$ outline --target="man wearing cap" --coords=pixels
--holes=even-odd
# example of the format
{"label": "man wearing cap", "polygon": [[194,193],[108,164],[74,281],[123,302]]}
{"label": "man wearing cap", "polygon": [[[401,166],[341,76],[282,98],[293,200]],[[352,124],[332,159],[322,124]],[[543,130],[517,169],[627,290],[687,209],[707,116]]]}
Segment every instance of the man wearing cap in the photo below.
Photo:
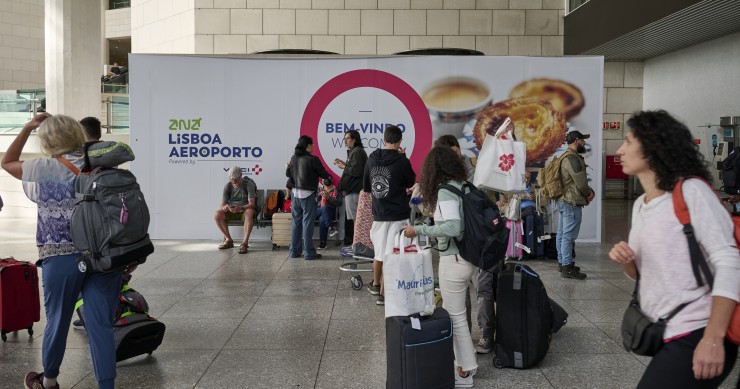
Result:
{"label": "man wearing cap", "polygon": [[559,271],[561,272],[561,277],[582,280],[587,277],[573,261],[573,251],[574,243],[579,233],[582,217],[582,208],[590,203],[593,199],[595,194],[592,188],[588,186],[585,160],[581,154],[585,152],[585,139],[589,138],[590,134],[583,134],[578,131],[572,131],[567,134],[566,140],[568,144],[568,148],[561,157],[560,172],[564,194],[556,202],[559,213],[558,231],[556,237],[556,245],[558,252]]}

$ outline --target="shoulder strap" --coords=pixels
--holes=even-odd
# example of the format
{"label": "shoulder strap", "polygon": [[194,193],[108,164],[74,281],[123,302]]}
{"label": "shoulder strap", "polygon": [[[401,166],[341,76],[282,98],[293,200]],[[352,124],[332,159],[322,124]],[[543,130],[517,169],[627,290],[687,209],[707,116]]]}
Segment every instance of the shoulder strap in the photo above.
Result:
{"label": "shoulder strap", "polygon": [[[665,317],[658,319],[664,322],[667,322],[693,301],[681,304],[672,311]],[[638,294],[640,279],[639,274],[638,274],[634,289],[632,295],[632,300],[631,300],[633,304],[637,304],[639,306]]]}
{"label": "shoulder strap", "polygon": [[682,184],[688,178],[693,178],[702,179],[698,177],[691,176],[689,177],[681,178],[674,187],[672,194],[673,203],[674,207],[674,211],[679,221],[683,226],[683,231],[687,239],[689,248],[693,273],[699,287],[705,286],[702,277],[702,272],[711,289],[713,285],[713,276],[705,259],[695,235],[693,227],[690,221],[690,216],[682,191]]}
{"label": "shoulder strap", "polygon": [[465,195],[464,194],[463,190],[459,189],[456,187],[450,184],[440,185],[440,189],[445,189],[459,196],[459,197],[463,197]]}
{"label": "shoulder strap", "polygon": [[75,176],[77,176],[80,174],[80,170],[68,160],[62,157],[56,157],[57,160],[64,165],[71,171],[72,171]]}

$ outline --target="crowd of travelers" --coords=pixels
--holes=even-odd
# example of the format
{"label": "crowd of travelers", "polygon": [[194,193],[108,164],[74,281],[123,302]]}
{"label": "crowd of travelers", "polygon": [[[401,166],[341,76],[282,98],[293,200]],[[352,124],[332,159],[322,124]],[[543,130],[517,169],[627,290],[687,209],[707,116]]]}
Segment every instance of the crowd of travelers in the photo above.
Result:
{"label": "crowd of travelers", "polygon": [[[664,344],[647,366],[638,387],[716,388],[727,378],[737,359],[738,346],[725,338],[728,325],[740,297],[740,260],[732,220],[707,183],[712,178],[688,128],[664,111],[642,111],[631,117],[623,144],[618,151],[625,174],[637,176],[645,191],[635,202],[629,239],[615,244],[608,255],[630,279],[638,281],[636,291],[642,311],[655,323],[673,311],[665,327]],[[333,163],[344,172],[337,186],[318,158],[313,155],[313,138],[300,136],[285,172],[289,182],[292,218],[289,258],[321,259],[313,242],[314,223],[319,217],[320,237],[319,249],[324,249],[339,206],[346,209],[343,255],[352,255],[352,237],[360,192],[372,194],[373,278],[367,289],[384,305],[383,262],[394,247],[393,236],[401,232],[408,238],[423,235],[435,238],[439,256],[439,284],[444,308],[449,312],[453,325],[456,387],[471,387],[478,367],[475,354],[492,351],[495,331],[495,270],[478,268],[461,256],[456,240],[465,236],[462,198],[442,186],[449,185],[464,191],[475,170],[476,159],[464,156],[454,136],[439,137],[426,157],[420,176],[416,175],[402,145],[404,132],[394,125],[383,130],[384,147],[366,155],[359,132],[349,131],[343,135],[348,157]],[[74,202],[74,174],[65,162],[82,167],[84,142],[100,139],[100,121],[85,117],[81,123],[67,116],[40,113],[27,123],[7,150],[0,164],[13,177],[22,181],[26,195],[38,205],[37,244],[43,270],[44,305],[47,320],[42,349],[43,372],[29,372],[24,379],[27,388],[59,388],[58,376],[76,300],[81,292],[88,310],[85,326],[89,337],[95,375],[100,388],[114,388],[116,358],[111,319],[116,309],[122,275],[136,268],[104,273],[81,273],[77,267],[78,251],[73,247],[69,222]],[[583,208],[591,203],[596,194],[588,183],[583,155],[588,134],[570,131],[560,170],[564,194],[554,201],[559,218],[556,239],[558,270],[565,279],[583,280],[587,277],[573,261],[573,245],[579,233]],[[215,221],[224,238],[219,250],[235,247],[227,222],[244,219],[244,235],[238,253],[247,253],[257,205],[256,186],[237,165],[229,170]],[[686,240],[684,227],[675,216],[673,191],[679,182],[693,224],[693,233],[710,268],[713,282],[697,283],[688,246],[675,243]],[[476,292],[481,339],[474,345],[467,309],[469,291]],[[410,224],[412,192],[420,195],[433,224]],[[20,161],[21,152],[34,129],[46,157]],[[528,185],[521,206],[523,210],[537,208],[534,185]],[[505,205],[502,195],[490,191],[490,197]],[[529,173],[526,181],[535,182]]]}

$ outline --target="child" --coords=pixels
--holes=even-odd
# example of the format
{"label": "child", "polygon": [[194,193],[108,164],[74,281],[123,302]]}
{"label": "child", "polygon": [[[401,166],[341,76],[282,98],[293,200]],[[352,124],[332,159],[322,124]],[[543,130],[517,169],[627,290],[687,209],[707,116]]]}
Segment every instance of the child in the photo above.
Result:
{"label": "child", "polygon": [[327,246],[327,240],[330,226],[335,217],[335,212],[337,207],[341,206],[342,202],[341,198],[337,198],[337,191],[335,186],[334,186],[331,178],[323,179],[323,184],[319,186],[319,206],[317,210],[317,214],[320,222],[320,243],[318,249],[325,249]]}

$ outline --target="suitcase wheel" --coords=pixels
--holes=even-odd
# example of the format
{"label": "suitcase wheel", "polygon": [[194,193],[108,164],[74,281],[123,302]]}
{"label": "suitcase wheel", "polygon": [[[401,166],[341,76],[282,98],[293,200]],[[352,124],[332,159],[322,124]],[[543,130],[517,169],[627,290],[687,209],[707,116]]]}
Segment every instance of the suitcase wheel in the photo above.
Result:
{"label": "suitcase wheel", "polygon": [[351,277],[350,276],[350,280],[352,287],[353,290],[361,290],[363,286],[363,282],[360,276],[361,275],[355,275]]}
{"label": "suitcase wheel", "polygon": [[496,368],[500,369],[504,367],[504,366],[501,361],[500,361],[498,357],[494,357],[493,360],[493,366]]}
{"label": "suitcase wheel", "polygon": [[272,247],[272,251],[277,251],[279,248],[280,247],[276,244],[273,244]]}
{"label": "suitcase wheel", "polygon": [[27,330],[29,335],[32,336],[34,333],[32,326],[31,328],[30,326]]}
{"label": "suitcase wheel", "polygon": [[7,333],[4,331],[3,330],[0,334],[0,336],[3,342],[6,342],[7,340]]}

